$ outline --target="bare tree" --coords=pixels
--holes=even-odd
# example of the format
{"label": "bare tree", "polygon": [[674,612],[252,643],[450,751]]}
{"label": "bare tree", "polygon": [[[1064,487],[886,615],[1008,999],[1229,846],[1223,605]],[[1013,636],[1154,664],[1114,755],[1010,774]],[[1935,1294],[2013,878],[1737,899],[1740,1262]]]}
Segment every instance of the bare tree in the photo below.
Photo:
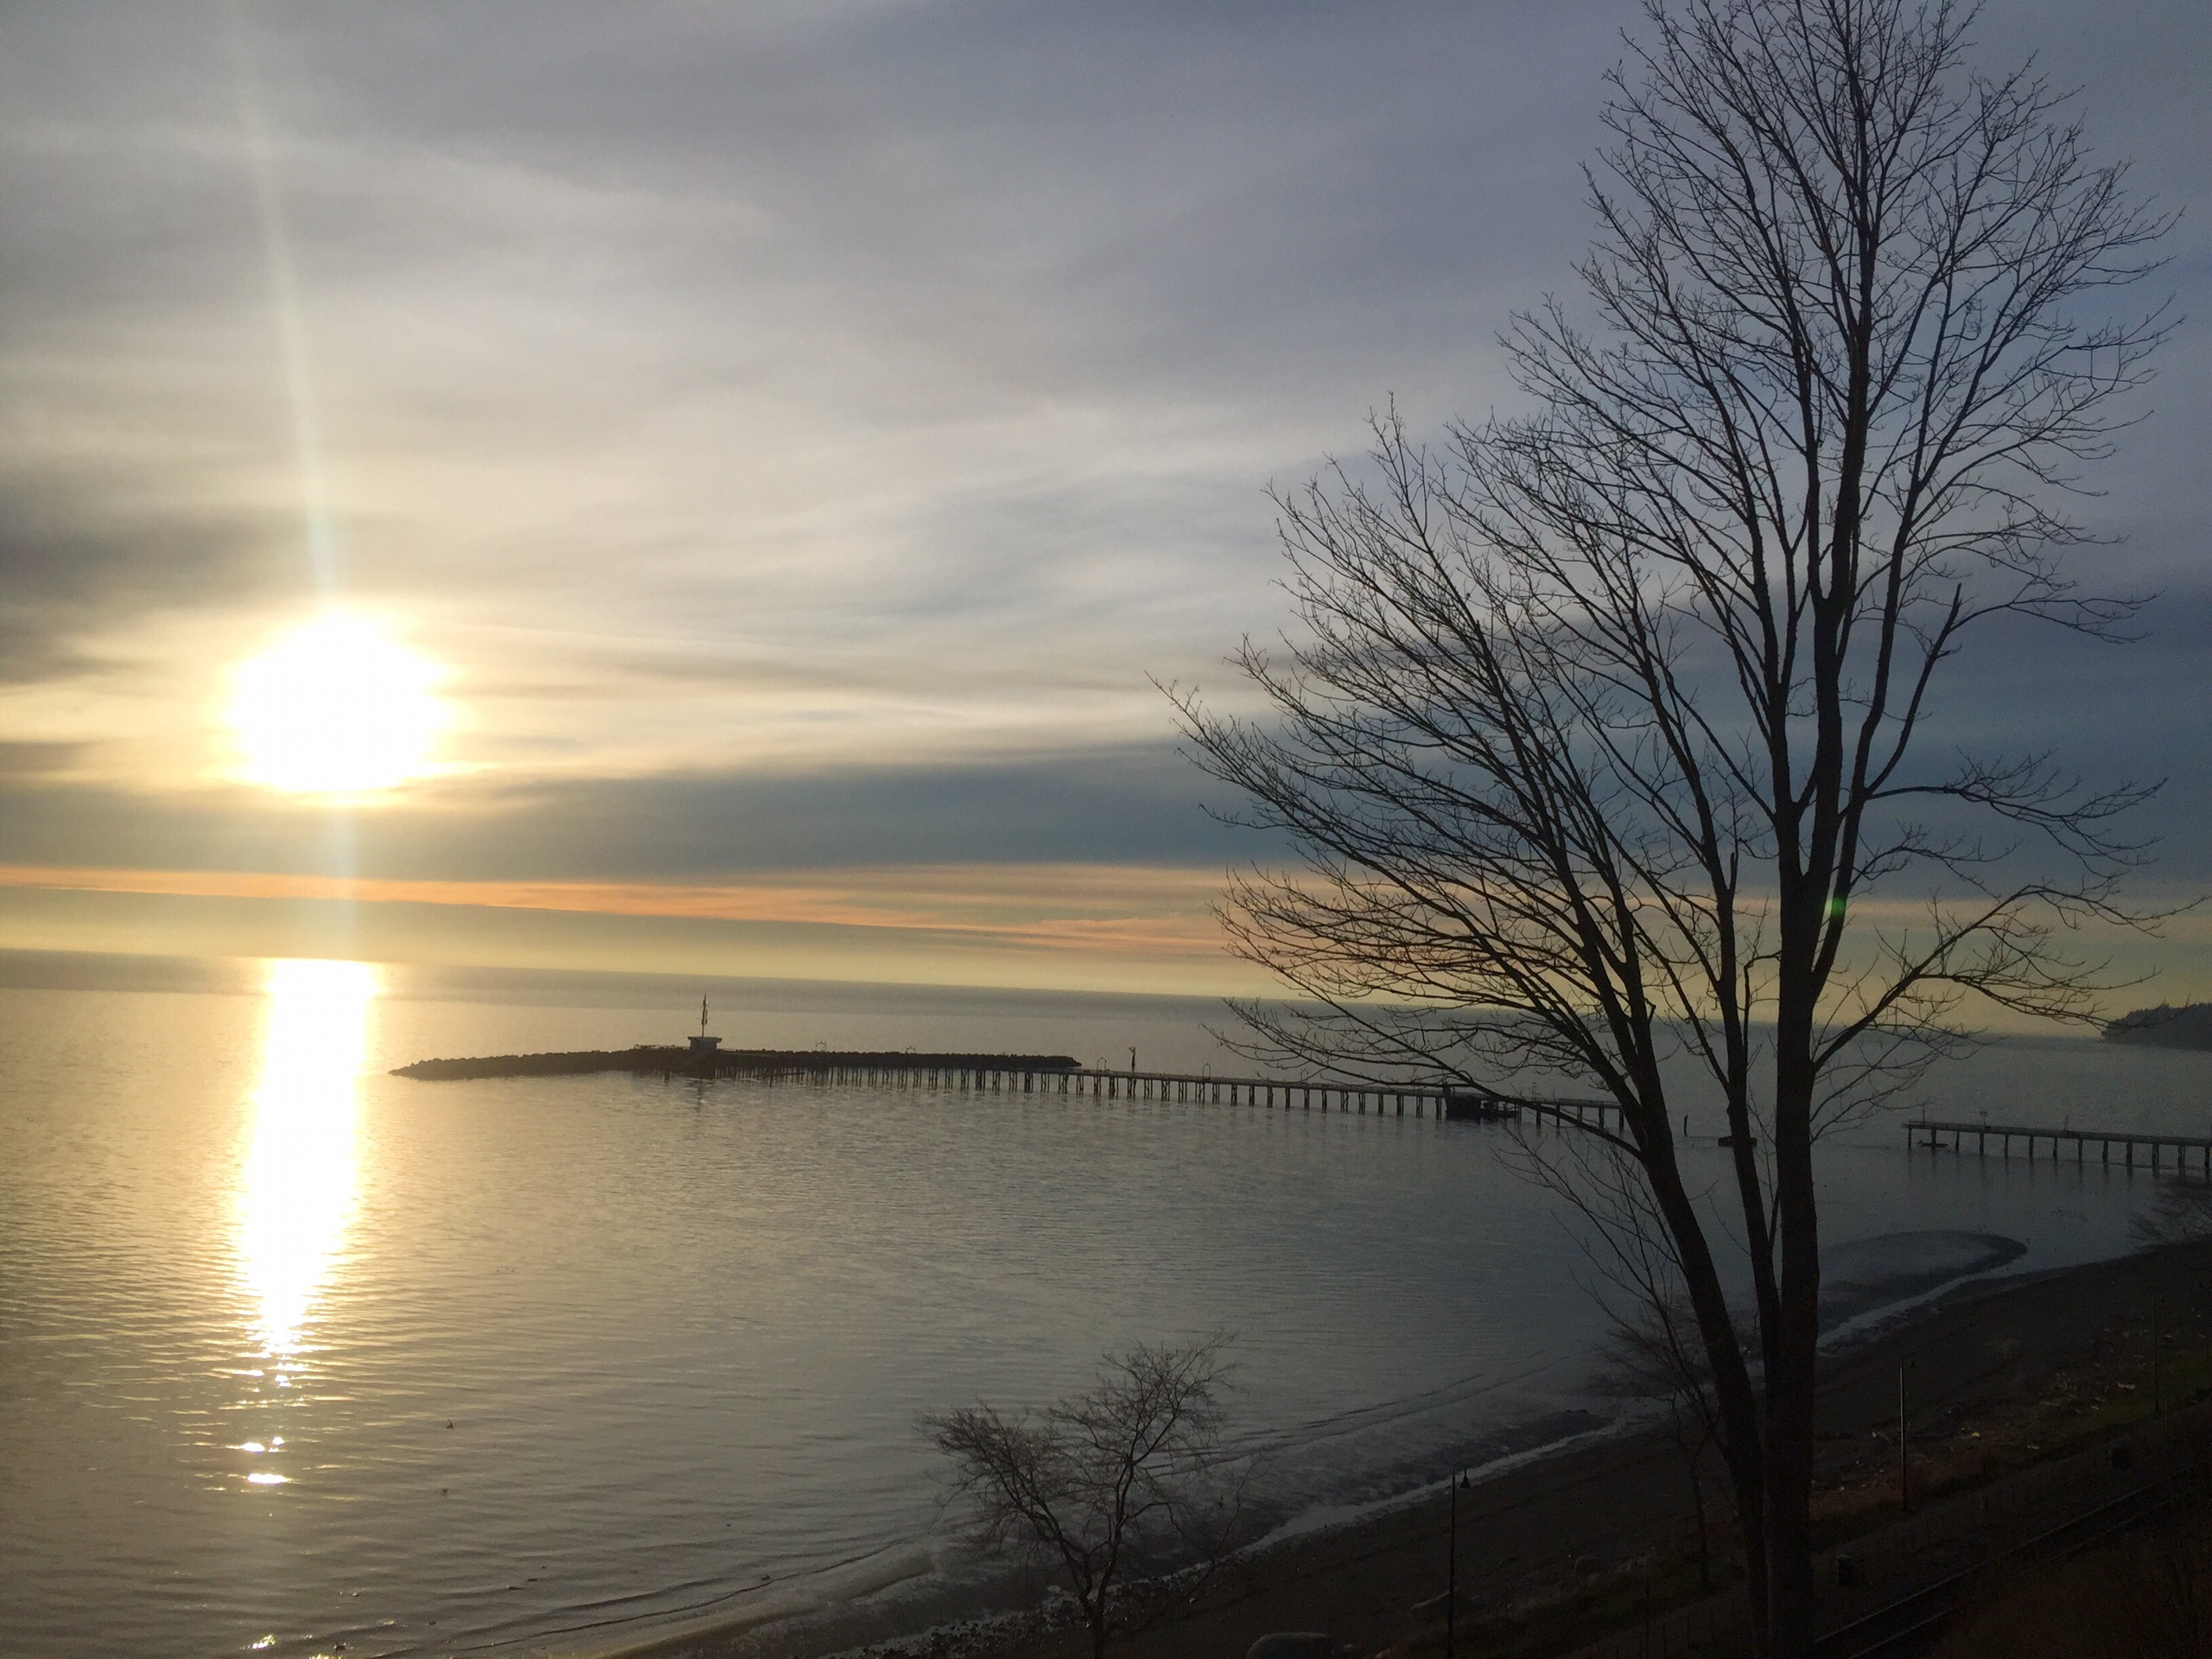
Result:
{"label": "bare tree", "polygon": [[[982,1543],[1041,1556],[1060,1568],[1102,1659],[1111,1631],[1147,1622],[1196,1592],[1233,1543],[1242,1491],[1221,1456],[1224,1338],[1180,1347],[1137,1346],[1109,1360],[1093,1389],[1039,1410],[1009,1417],[984,1403],[923,1419],[921,1427],[954,1465],[957,1489],[972,1505]],[[1142,1613],[1128,1591],[1173,1572],[1182,1594],[1145,1597]]]}
{"label": "bare tree", "polygon": [[1714,1589],[1705,1468],[1719,1441],[1720,1428],[1709,1363],[1703,1350],[1693,1310],[1678,1296],[1642,1304],[1632,1315],[1616,1325],[1608,1339],[1605,1366],[1595,1382],[1600,1390],[1623,1398],[1657,1401],[1664,1406],[1670,1436],[1682,1459],[1690,1489],[1696,1533],[1700,1588],[1708,1593]]}
{"label": "bare tree", "polygon": [[[1239,818],[1288,837],[1294,866],[1239,877],[1224,912],[1234,946],[1319,1011],[1294,1016],[1245,1006],[1255,1048],[1338,1076],[1447,1072],[1480,1087],[1560,1075],[1605,1091],[1618,1118],[1522,1138],[1532,1168],[1585,1205],[1600,1229],[1648,1228],[1705,1351],[1763,1650],[1789,1659],[1809,1651],[1815,1603],[1809,1516],[1819,1245],[1812,1154],[1816,1136],[1907,1084],[1974,1000],[2037,1016],[2086,1017],[2099,985],[2069,930],[2132,922],[2116,884],[2140,853],[2116,821],[2145,791],[2082,789],[2039,751],[1963,757],[1933,725],[1941,668],[1993,620],[2028,620],[2117,640],[2133,607],[2078,591],[2062,556],[2093,537],[2068,513],[2086,464],[2107,454],[2164,325],[2091,315],[2100,293],[2142,275],[2164,221],[2128,198],[2120,167],[2093,164],[2058,93],[2031,69],[1989,79],[1965,62],[1969,10],[1930,0],[1649,0],[1646,35],[1611,78],[1610,144],[1587,174],[1598,236],[1580,271],[1598,327],[1586,333],[1559,302],[1518,319],[1502,343],[1533,413],[1456,428],[1433,450],[1382,418],[1370,461],[1278,498],[1296,634],[1236,657],[1270,709],[1248,721],[1176,696],[1198,763],[1247,798]],[[1726,1106],[1731,1163],[1718,1193],[1696,1192],[1681,1166],[1669,1080],[1687,1064]],[[1751,1293],[1740,1313],[1725,1287],[1740,1272]]]}

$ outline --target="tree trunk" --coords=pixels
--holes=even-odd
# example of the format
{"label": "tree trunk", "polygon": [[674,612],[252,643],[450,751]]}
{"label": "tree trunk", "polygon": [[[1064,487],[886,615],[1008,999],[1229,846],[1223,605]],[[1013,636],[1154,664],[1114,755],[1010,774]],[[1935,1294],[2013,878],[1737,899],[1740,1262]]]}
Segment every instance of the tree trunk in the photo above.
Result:
{"label": "tree trunk", "polygon": [[[1763,1484],[1732,1454],[1728,1459],[1740,1541],[1744,1548],[1746,1574],[1746,1600],[1751,1614],[1756,1653],[1764,1659],[1771,1653],[1771,1600],[1766,1516]],[[1758,1426],[1753,1421],[1749,1431],[1756,1437]]]}
{"label": "tree trunk", "polygon": [[1769,1389],[1765,1546],[1770,1570],[1770,1659],[1808,1659],[1812,1653],[1816,1606],[1809,1511],[1811,1419],[1810,1367],[1804,1367],[1805,1379],[1786,1375],[1780,1386]]}
{"label": "tree trunk", "polygon": [[1700,1445],[1689,1452],[1689,1471],[1697,1537],[1700,1592],[1710,1595],[1714,1588],[1711,1561],[1708,1522],[1703,1486],[1701,1466],[1703,1446]]}
{"label": "tree trunk", "polygon": [[1772,1567],[1770,1608],[1773,1659],[1810,1659],[1816,1611],[1809,1510],[1813,1451],[1819,1277],[1817,1222],[1810,1128],[1816,1077],[1811,1060],[1813,1004],[1808,987],[1793,997],[1785,991],[1778,1013],[1774,1165],[1781,1328],[1773,1344],[1765,1390],[1766,1545]]}

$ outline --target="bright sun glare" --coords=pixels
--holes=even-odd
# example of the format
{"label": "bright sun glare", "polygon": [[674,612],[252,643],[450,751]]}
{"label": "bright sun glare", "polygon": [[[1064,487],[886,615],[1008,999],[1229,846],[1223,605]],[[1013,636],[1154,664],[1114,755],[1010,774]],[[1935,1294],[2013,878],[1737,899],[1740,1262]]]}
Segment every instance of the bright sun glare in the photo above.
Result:
{"label": "bright sun glare", "polygon": [[249,780],[286,792],[353,795],[389,789],[429,772],[432,745],[449,718],[446,705],[433,691],[442,673],[438,664],[395,643],[375,623],[340,612],[330,612],[293,631],[237,669],[228,719],[244,760],[243,775]]}
{"label": "bright sun glare", "polygon": [[365,1054],[371,1009],[379,989],[375,969],[353,962],[289,960],[270,964],[262,1077],[254,1096],[255,1134],[242,1183],[238,1240],[243,1278],[257,1307],[257,1332],[268,1357],[285,1367],[293,1364],[316,1295],[343,1245],[354,1201],[355,1090]]}

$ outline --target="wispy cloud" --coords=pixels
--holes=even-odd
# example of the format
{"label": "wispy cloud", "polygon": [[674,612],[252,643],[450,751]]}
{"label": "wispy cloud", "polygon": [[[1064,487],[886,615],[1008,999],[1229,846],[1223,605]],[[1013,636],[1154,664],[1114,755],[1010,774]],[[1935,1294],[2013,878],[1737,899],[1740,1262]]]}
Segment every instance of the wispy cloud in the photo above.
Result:
{"label": "wispy cloud", "polygon": [[760,874],[741,884],[406,880],[262,873],[0,866],[0,887],[213,899],[314,900],[359,905],[407,904],[887,930],[948,936],[1001,948],[1211,959],[1220,955],[1220,933],[1211,908],[1221,886],[1218,873],[1115,866],[901,867]]}
{"label": "wispy cloud", "polygon": [[[454,669],[453,774],[357,826],[362,870],[385,880],[707,881],[769,868],[1223,862],[1235,853],[1196,816],[1197,780],[1166,764],[1169,719],[1147,675],[1220,683],[1222,652],[1282,617],[1264,486],[1360,447],[1362,412],[1395,393],[1417,427],[1511,405],[1491,342],[1512,308],[1560,289],[1588,232],[1580,171],[1631,0],[1516,7],[1088,7],[1021,3],[697,5],[497,0],[472,7],[245,6],[322,415],[346,597]],[[223,788],[222,673],[312,603],[275,324],[221,7],[128,3],[0,14],[0,184],[11,228],[0,311],[0,861],[314,872],[320,823]],[[2212,187],[2212,117],[2200,94],[2212,22],[2196,9],[1996,0],[1980,24],[1992,62],[2037,48],[2083,85],[2083,117],[2176,207]],[[2159,419],[2129,437],[2096,521],[2137,537],[2112,583],[2199,590],[2212,491],[2194,448],[2212,413],[2212,353],[2194,331],[2170,358]],[[2212,736],[2180,690],[2206,672],[2190,608],[2175,606],[2175,644],[2108,669],[2085,654],[2035,659],[2083,683],[2065,719],[2174,760],[2177,845],[2194,843]],[[2017,663],[1955,682],[1942,715],[1965,733],[2012,718]],[[2186,218],[2170,271],[2185,311],[2212,289],[2212,232]]]}

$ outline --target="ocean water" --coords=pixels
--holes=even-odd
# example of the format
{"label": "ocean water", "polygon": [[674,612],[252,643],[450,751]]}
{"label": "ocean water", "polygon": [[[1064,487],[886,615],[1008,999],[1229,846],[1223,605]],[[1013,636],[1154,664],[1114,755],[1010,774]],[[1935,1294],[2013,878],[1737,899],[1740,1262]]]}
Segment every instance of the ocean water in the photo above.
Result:
{"label": "ocean water", "polygon": [[[593,1652],[708,1619],[744,1621],[786,1647],[1004,1591],[959,1546],[916,1414],[982,1399],[1019,1406],[1082,1387],[1105,1350],[1230,1332],[1242,1443],[1266,1453],[1265,1497],[1283,1520],[1379,1499],[1472,1461],[1602,1421],[1616,1407],[1586,1385],[1606,1320],[1556,1201],[1500,1164],[1497,1128],[1404,1118],[1033,1096],[601,1077],[416,1084],[385,1073],[422,1057],[671,1040],[694,1014],[696,984],[595,976],[461,974],[339,963],[174,963],[0,954],[0,1652],[315,1655]],[[1208,1030],[1221,1010],[1182,1001],[760,983],[716,987],[716,1027],[731,1046],[984,1048],[1177,1068],[1231,1065]],[[2019,1239],[2021,1272],[2117,1253],[2161,1185],[2146,1172],[1909,1154],[1893,1122],[1842,1135],[1821,1153],[1825,1236],[1837,1243],[1932,1229]],[[2204,1131],[2212,1115],[2212,1058],[2055,1040],[1997,1044],[1929,1078],[1924,1103],[1961,1116]]]}

